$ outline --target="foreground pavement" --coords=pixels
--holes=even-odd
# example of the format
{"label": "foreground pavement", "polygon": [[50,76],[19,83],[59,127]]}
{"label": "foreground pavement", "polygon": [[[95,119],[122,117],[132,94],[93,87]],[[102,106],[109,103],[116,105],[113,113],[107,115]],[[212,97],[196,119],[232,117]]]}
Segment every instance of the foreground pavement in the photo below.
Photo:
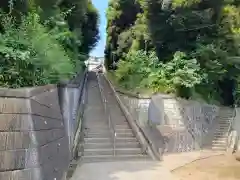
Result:
{"label": "foreground pavement", "polygon": [[181,153],[166,155],[163,162],[151,161],[150,160],[146,161],[129,161],[109,162],[87,163],[79,164],[70,180],[157,180],[161,179],[166,180],[177,180],[179,179],[172,174],[171,175],[171,171],[199,159],[203,159],[214,156],[221,155],[224,153],[222,152],[210,151],[204,150],[206,151],[201,151]]}
{"label": "foreground pavement", "polygon": [[90,163],[85,163],[81,165],[78,165],[78,166],[71,179],[69,180],[161,180],[159,179],[168,180],[177,180],[170,172],[167,168],[163,167],[160,162],[146,161],[122,161],[118,162],[112,162]]}

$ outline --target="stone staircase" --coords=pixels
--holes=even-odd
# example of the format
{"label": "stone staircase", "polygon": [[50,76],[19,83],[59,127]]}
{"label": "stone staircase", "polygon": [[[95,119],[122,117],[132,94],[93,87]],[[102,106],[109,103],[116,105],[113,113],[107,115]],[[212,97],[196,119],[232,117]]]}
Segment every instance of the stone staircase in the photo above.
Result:
{"label": "stone staircase", "polygon": [[85,133],[84,142],[84,147],[83,160],[92,162],[95,161],[108,161],[117,160],[150,159],[148,155],[143,151],[140,144],[136,138],[132,130],[129,126],[127,121],[120,108],[109,86],[104,78],[100,75],[101,82],[103,86],[103,92],[108,102],[107,108],[109,109],[110,116],[116,133],[115,142],[115,152],[114,149],[114,134],[112,129],[109,125],[108,118],[104,112],[104,105],[101,99],[100,91],[98,87],[98,81],[95,72],[89,72],[88,89],[88,101],[85,113],[84,120]]}
{"label": "stone staircase", "polygon": [[218,122],[216,127],[215,130],[213,139],[212,144],[212,149],[218,151],[226,151],[228,140],[229,127],[231,126],[232,119],[234,116],[234,110],[230,108],[220,108],[218,117],[217,118]]}

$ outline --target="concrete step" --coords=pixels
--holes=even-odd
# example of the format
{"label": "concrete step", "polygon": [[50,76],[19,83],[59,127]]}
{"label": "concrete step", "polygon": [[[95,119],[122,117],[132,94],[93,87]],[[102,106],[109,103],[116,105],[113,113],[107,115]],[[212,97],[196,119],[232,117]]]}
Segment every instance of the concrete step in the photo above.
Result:
{"label": "concrete step", "polygon": [[233,116],[229,115],[230,116],[225,115],[227,116],[221,116],[217,118],[219,120],[217,121],[222,121],[231,122],[233,118]]}
{"label": "concrete step", "polygon": [[219,121],[231,121],[233,118],[233,116],[229,115],[224,116],[226,115],[222,116],[218,116],[217,119]]}
{"label": "concrete step", "polygon": [[230,124],[220,124],[216,127],[219,128],[229,128]]}
{"label": "concrete step", "polygon": [[226,142],[222,142],[216,141],[214,142],[213,140],[212,144],[216,146],[221,146],[226,144]]}
{"label": "concrete step", "polygon": [[110,130],[106,131],[98,132],[96,132],[92,130],[93,131],[86,131],[85,134],[87,137],[108,137],[112,136],[112,134]]}
{"label": "concrete step", "polygon": [[223,141],[227,142],[227,138],[225,139],[221,139],[216,137],[216,138],[213,139],[212,142],[215,141]]}
{"label": "concrete step", "polygon": [[215,141],[215,139],[212,143],[215,145],[226,145],[226,141]]}
{"label": "concrete step", "polygon": [[216,127],[215,132],[228,132],[228,129],[230,128],[226,127],[220,127],[218,128],[217,129]]}
{"label": "concrete step", "polygon": [[220,138],[216,139],[218,138],[215,139],[214,137],[213,142],[226,142],[227,138]]}
{"label": "concrete step", "polygon": [[214,137],[219,138],[223,138],[227,136],[227,133],[216,133],[215,132]]}
{"label": "concrete step", "polygon": [[235,115],[232,113],[219,113],[217,117],[220,118],[231,118]]}
{"label": "concrete step", "polygon": [[[84,146],[85,149],[102,149],[113,148],[113,143],[109,142],[105,143],[85,143]],[[116,146],[116,148],[139,148],[141,147],[139,143],[137,142],[129,142],[119,143],[119,142],[115,144]]]}
{"label": "concrete step", "polygon": [[[94,133],[89,133],[89,132],[85,134],[85,137],[91,138],[100,137],[107,137],[105,138],[109,137],[112,137],[113,135],[113,133],[111,132]],[[118,133],[117,132],[116,137],[122,138],[127,137],[134,137],[134,134],[131,132],[127,133]]]}
{"label": "concrete step", "polygon": [[110,126],[106,123],[86,123],[85,125],[84,123],[84,128],[91,129],[89,128],[94,129],[102,129],[107,128]]}
{"label": "concrete step", "polygon": [[220,117],[233,116],[234,114],[234,112],[229,112],[231,111],[227,112],[222,111],[218,113],[218,117]]}
{"label": "concrete step", "polygon": [[[103,128],[101,128],[97,129],[99,128],[94,129],[96,128],[85,129],[85,132],[88,133],[102,133],[109,132],[107,133],[111,132],[110,128],[105,128],[107,127]],[[117,133],[121,134],[128,133],[133,133],[131,129],[129,128],[127,129],[115,129]]]}
{"label": "concrete step", "polygon": [[107,96],[107,99],[111,101],[107,101],[110,103],[108,103],[109,109],[110,107],[112,111],[110,112],[115,112],[119,114],[119,115],[124,117],[122,112],[118,104],[115,103],[115,100],[112,100],[110,99],[114,97],[112,96]]}
{"label": "concrete step", "polygon": [[85,129],[85,132],[88,133],[101,133],[110,132],[110,128],[108,127],[104,127],[102,128],[93,128]]}
{"label": "concrete step", "polygon": [[221,125],[230,125],[231,121],[219,121],[218,124]]}
{"label": "concrete step", "polygon": [[[103,123],[107,123],[107,119],[104,113],[104,111],[102,112],[96,112],[96,110],[94,109],[90,109],[90,111],[94,112],[94,114],[90,114],[90,116],[88,113],[88,117],[85,118],[88,118],[86,122],[85,120],[85,123],[101,123],[99,124]],[[93,116],[97,114],[99,116]]]}
{"label": "concrete step", "polygon": [[218,119],[218,123],[223,124],[230,124],[232,121],[232,119],[228,120],[230,119]]}
{"label": "concrete step", "polygon": [[[104,138],[96,137],[94,138],[84,138],[85,143],[101,143],[112,142],[112,138],[108,137],[110,138]],[[135,137],[121,138],[117,137],[116,140],[116,142],[122,143],[127,142],[138,142],[136,138]]]}
{"label": "concrete step", "polygon": [[217,124],[217,127],[229,127],[230,125],[230,123],[226,123],[220,122]]}
{"label": "concrete step", "polygon": [[222,135],[227,134],[227,131],[224,131],[218,130],[214,132],[214,135]]}
{"label": "concrete step", "polygon": [[216,136],[213,138],[213,142],[215,140],[225,141],[224,140],[226,141],[228,139],[224,137],[226,136],[222,137],[223,136]]}
{"label": "concrete step", "polygon": [[130,128],[128,129],[115,129],[117,133],[133,133],[133,132]]}
{"label": "concrete step", "polygon": [[218,122],[224,122],[228,123],[232,121],[232,117],[228,117],[224,118],[225,117],[221,117],[217,118],[218,120]]}
{"label": "concrete step", "polygon": [[222,147],[214,146],[211,148],[214,150],[225,151],[226,149],[226,147]]}
{"label": "concrete step", "polygon": [[213,147],[217,149],[218,148],[222,149],[226,149],[226,144],[212,144],[212,148]]}
{"label": "concrete step", "polygon": [[232,121],[232,117],[221,117],[217,118],[217,121],[220,122],[227,122],[228,123]]}
{"label": "concrete step", "polygon": [[221,126],[220,124],[217,128],[216,126],[216,130],[222,129],[223,130],[228,130],[229,128],[229,126]]}
{"label": "concrete step", "polygon": [[221,134],[227,134],[228,132],[228,130],[222,130],[220,129],[219,131],[219,129],[215,131],[214,134],[217,134],[215,135],[219,134],[223,135]]}
{"label": "concrete step", "polygon": [[224,114],[229,115],[233,115],[234,114],[234,110],[230,109],[232,110],[228,109],[230,110],[220,110],[218,114],[219,115],[226,115]]}
{"label": "concrete step", "polygon": [[84,163],[93,162],[106,162],[111,161],[109,162],[116,161],[152,161],[152,160],[149,156],[140,154],[136,154],[138,155],[115,155],[117,156],[110,155],[106,155],[90,156],[84,156],[83,155],[82,160]]}
{"label": "concrete step", "polygon": [[231,125],[229,124],[218,124],[218,127],[229,127]]}
{"label": "concrete step", "polygon": [[218,138],[222,137],[226,137],[227,135],[227,133],[225,132],[215,132],[214,135],[214,137],[220,137]]}
{"label": "concrete step", "polygon": [[218,125],[219,126],[230,126],[230,123],[223,122],[219,122]]}
{"label": "concrete step", "polygon": [[222,141],[226,141],[228,137],[226,136],[224,137],[215,137],[214,136],[213,141],[218,141],[216,140]]}
{"label": "concrete step", "polygon": [[129,129],[129,125],[127,124],[117,124],[119,125],[115,125],[115,129]]}
{"label": "concrete step", "polygon": [[216,135],[215,135],[213,139],[214,140],[223,139],[228,136],[224,135],[226,136]]}
{"label": "concrete step", "polygon": [[121,124],[119,125],[124,124],[128,124],[128,122],[125,116],[121,114],[119,114],[113,111],[111,107],[108,109],[112,112],[111,117],[111,119],[114,124]]}
{"label": "concrete step", "polygon": [[[107,148],[109,149],[84,149],[84,156],[90,156],[107,155],[113,155],[114,153],[113,149],[111,148]],[[115,154],[118,155],[129,155],[142,154],[142,149],[140,148],[119,148],[115,149]]]}
{"label": "concrete step", "polygon": [[134,137],[134,136],[133,132],[125,132],[121,133],[123,132],[118,132],[116,135],[117,138],[123,138]]}
{"label": "concrete step", "polygon": [[219,117],[226,116],[233,116],[234,114],[234,112],[232,111],[220,111],[218,114]]}
{"label": "concrete step", "polygon": [[114,121],[115,120],[112,121],[115,126],[124,126],[124,125],[128,127],[129,127],[128,122],[126,120],[122,120]]}

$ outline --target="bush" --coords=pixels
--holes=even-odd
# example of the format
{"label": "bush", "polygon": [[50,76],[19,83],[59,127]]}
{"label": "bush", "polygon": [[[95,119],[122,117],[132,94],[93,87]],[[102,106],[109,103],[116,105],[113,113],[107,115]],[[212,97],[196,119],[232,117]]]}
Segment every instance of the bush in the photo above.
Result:
{"label": "bush", "polygon": [[196,59],[191,59],[187,58],[186,54],[185,54],[181,52],[176,52],[173,59],[167,63],[159,63],[157,70],[151,72],[149,76],[150,81],[149,84],[150,87],[154,87],[155,91],[160,91],[164,86],[167,87],[164,92],[167,93],[167,92],[176,93],[182,97],[189,97],[190,89],[194,87],[196,85],[201,83],[205,76],[204,74],[200,72],[200,67]]}
{"label": "bush", "polygon": [[74,73],[74,68],[73,64],[63,48],[55,38],[48,32],[47,28],[40,23],[40,19],[38,15],[34,13],[22,18],[22,21],[20,25],[16,27],[14,20],[12,17],[6,15],[2,15],[1,22],[3,28],[3,32],[0,36],[0,62],[1,66],[0,71],[0,86],[4,87],[19,88],[17,87],[34,86],[43,85],[53,83],[57,83],[61,79],[70,78]]}
{"label": "bush", "polygon": [[128,88],[146,88],[151,89],[155,92],[171,93],[175,93],[179,96],[189,98],[191,95],[192,88],[196,85],[201,83],[205,76],[200,70],[200,67],[196,59],[192,59],[188,58],[184,53],[180,52],[176,52],[173,59],[167,63],[161,63],[154,52],[147,53],[143,51],[137,51],[135,52],[130,52],[127,56],[125,60],[121,60],[119,64],[118,69],[116,72],[117,81],[124,84]]}
{"label": "bush", "polygon": [[145,81],[148,77],[151,72],[151,71],[158,60],[158,59],[155,53],[153,52],[148,53],[144,51],[132,51],[134,52],[129,52],[126,57],[126,59],[120,61],[118,65],[118,70],[117,68],[116,73],[117,81],[124,84],[126,88],[136,88],[146,86]]}

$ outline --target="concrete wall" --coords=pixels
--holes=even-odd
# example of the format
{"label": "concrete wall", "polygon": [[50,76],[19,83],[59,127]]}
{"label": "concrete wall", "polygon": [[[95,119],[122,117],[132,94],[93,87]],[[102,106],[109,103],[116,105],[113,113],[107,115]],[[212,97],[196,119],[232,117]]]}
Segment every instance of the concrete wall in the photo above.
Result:
{"label": "concrete wall", "polygon": [[[194,101],[188,101],[171,96],[167,95],[155,95],[152,99],[148,98],[135,97],[125,94],[118,92],[118,95],[127,108],[133,118],[151,142],[153,148],[160,153],[166,153],[183,152],[197,150],[204,148],[209,148],[211,142],[213,137],[213,130],[216,124],[216,118],[218,114],[219,107],[212,105],[205,104]],[[159,110],[159,116],[155,117],[159,122],[157,124],[156,120],[150,119],[158,114],[152,114],[151,108],[155,108]],[[154,104],[149,107],[150,102]],[[162,101],[161,103],[158,101]]]}
{"label": "concrete wall", "polygon": [[9,180],[11,179],[18,180],[22,179],[27,180],[59,179],[60,180],[67,169],[69,161],[68,140],[64,127],[64,123],[61,112],[58,99],[58,88],[50,85],[42,87],[26,89],[19,89],[15,90],[9,89],[1,89],[0,92],[0,136],[0,180]]}
{"label": "concrete wall", "polygon": [[[226,117],[232,122],[230,130],[228,139],[228,151],[233,152],[236,150],[240,150],[240,108],[232,109],[234,108],[220,107],[204,103],[203,102],[191,101],[178,98],[168,95],[160,94],[149,97],[144,97],[140,95],[135,95],[120,91],[112,85],[110,81],[109,82],[124,113],[131,124],[134,122],[136,124],[135,129],[137,132],[141,132],[147,141],[155,155],[161,158],[161,153],[169,153],[191,151],[203,149],[212,149],[212,141],[214,137],[214,133],[218,127],[218,120]],[[234,112],[236,109],[236,116],[234,119]],[[229,111],[233,113],[231,116]],[[220,110],[222,115],[219,114]],[[106,72],[105,68],[103,72]],[[144,140],[142,142],[147,143]]]}
{"label": "concrete wall", "polygon": [[240,151],[240,108],[236,108],[236,116],[233,123],[229,139],[229,142],[230,150],[233,151],[237,150]]}
{"label": "concrete wall", "polygon": [[75,136],[79,122],[77,115],[81,115],[83,112],[84,96],[85,74],[77,76],[77,77],[67,85],[58,87],[54,85],[49,85],[41,87],[16,89],[0,89],[0,180],[63,180],[69,167],[70,161],[73,157],[73,152],[72,150],[74,146],[73,136]]}
{"label": "concrete wall", "polygon": [[87,79],[87,70],[83,73],[78,75],[73,81],[69,82],[62,82],[59,87],[60,106],[63,116],[65,126],[65,130],[69,139],[69,144],[68,146],[71,153],[71,159],[73,159],[75,155],[74,148],[75,150],[77,143],[76,145],[75,139],[78,128],[82,125],[80,123],[81,116],[82,116],[85,103],[85,86]]}

